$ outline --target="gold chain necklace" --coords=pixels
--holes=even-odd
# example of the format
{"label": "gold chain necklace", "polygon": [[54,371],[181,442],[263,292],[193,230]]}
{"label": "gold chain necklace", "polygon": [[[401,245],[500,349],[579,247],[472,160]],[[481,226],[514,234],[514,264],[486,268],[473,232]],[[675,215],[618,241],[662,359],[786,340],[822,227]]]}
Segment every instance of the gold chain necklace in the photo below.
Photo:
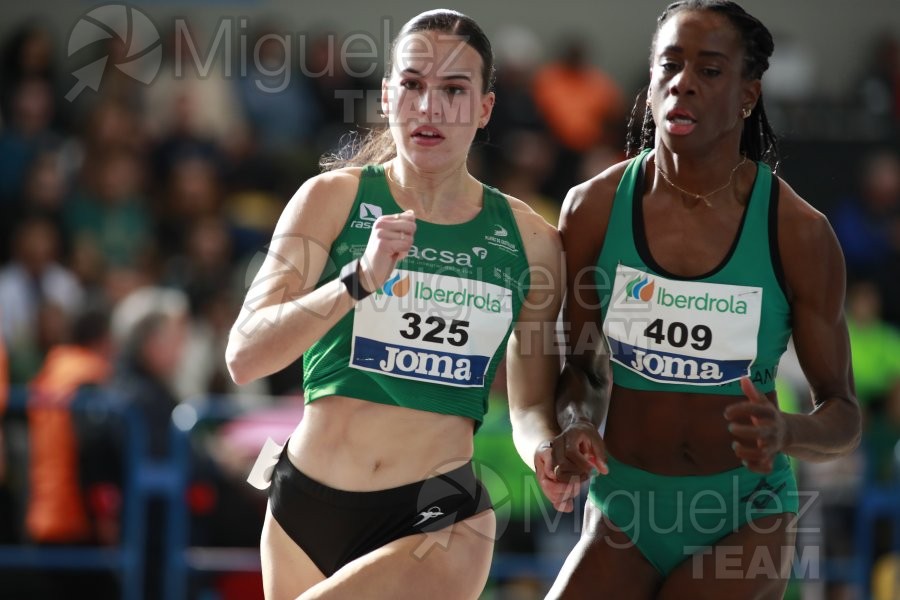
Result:
{"label": "gold chain necklace", "polygon": [[722,191],[731,186],[734,175],[739,168],[747,161],[746,156],[743,156],[741,161],[733,168],[726,184],[712,191],[705,194],[698,194],[684,189],[672,182],[663,169],[659,165],[658,161],[654,160],[657,172],[661,175],[665,182],[678,191],[686,195],[703,201],[710,209],[713,205],[709,202],[708,198]]}

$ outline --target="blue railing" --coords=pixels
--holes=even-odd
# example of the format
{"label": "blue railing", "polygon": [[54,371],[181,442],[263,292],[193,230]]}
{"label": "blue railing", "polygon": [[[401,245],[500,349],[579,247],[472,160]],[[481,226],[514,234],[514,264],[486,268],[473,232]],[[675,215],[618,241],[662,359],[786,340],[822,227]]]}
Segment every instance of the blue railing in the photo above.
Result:
{"label": "blue railing", "polygon": [[[101,413],[119,420],[124,428],[122,535],[116,547],[49,547],[36,544],[0,546],[0,569],[107,570],[119,574],[123,600],[142,600],[147,503],[150,498],[161,498],[166,504],[164,571],[164,600],[187,600],[191,574],[217,572],[259,572],[260,566],[258,548],[192,547],[190,543],[191,517],[185,497],[191,478],[191,438],[199,425],[230,420],[242,413],[225,403],[207,399],[202,403],[181,405],[172,413],[169,458],[162,461],[152,461],[147,450],[146,431],[136,410],[124,406],[110,393],[93,391],[79,395],[72,410]],[[892,518],[895,550],[900,551],[900,483],[879,487],[870,482],[860,494],[855,535],[855,557],[841,569],[828,568],[823,574],[826,578],[840,571],[840,579],[854,581],[868,598],[873,559],[875,517]],[[550,582],[556,577],[564,557],[555,560],[526,554],[497,554],[492,564],[491,577],[495,581],[527,576]],[[12,389],[6,416],[24,415],[28,397],[24,388]]]}
{"label": "blue railing", "polygon": [[[880,520],[887,519],[891,521],[892,538],[891,551],[900,557],[900,441],[895,447],[891,463],[893,471],[890,480],[885,482],[878,481],[875,475],[873,465],[877,462],[863,442],[867,457],[864,482],[856,509],[855,536],[854,544],[855,552],[854,560],[855,580],[860,583],[864,598],[871,597],[871,575],[875,561],[876,531]],[[896,576],[895,589],[900,590],[900,572]]]}
{"label": "blue railing", "polygon": [[[12,545],[0,545],[0,569],[59,570],[106,570],[118,573],[121,581],[121,597],[125,600],[141,600],[143,585],[146,498],[149,491],[143,479],[145,468],[145,431],[136,412],[118,402],[108,393],[93,391],[76,395],[70,409],[88,414],[99,414],[119,420],[123,425],[125,437],[122,483],[122,522],[120,543],[115,547],[55,546],[51,547],[38,544]],[[25,414],[26,404],[30,407],[42,407],[40,401],[30,397],[27,388],[11,388],[5,418]]]}

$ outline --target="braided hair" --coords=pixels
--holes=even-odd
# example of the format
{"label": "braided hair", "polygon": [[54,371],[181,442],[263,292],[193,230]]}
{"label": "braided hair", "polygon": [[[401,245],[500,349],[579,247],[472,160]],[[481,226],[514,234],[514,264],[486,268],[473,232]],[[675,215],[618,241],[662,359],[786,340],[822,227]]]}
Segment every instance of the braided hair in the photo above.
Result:
{"label": "braided hair", "polygon": [[[743,78],[750,80],[760,79],[769,66],[769,58],[775,49],[771,32],[758,20],[732,0],[682,0],[669,5],[658,18],[651,48],[651,60],[654,52],[658,33],[662,26],[672,15],[685,10],[709,10],[726,16],[741,36],[744,48]],[[766,116],[762,93],[750,114],[744,121],[739,151],[753,161],[763,160],[775,170],[778,162],[777,138]],[[644,88],[637,96],[629,119],[626,153],[630,158],[642,150],[654,147],[656,126],[653,120],[651,110],[645,101],[648,88]],[[637,128],[639,107],[644,107],[641,125]]]}

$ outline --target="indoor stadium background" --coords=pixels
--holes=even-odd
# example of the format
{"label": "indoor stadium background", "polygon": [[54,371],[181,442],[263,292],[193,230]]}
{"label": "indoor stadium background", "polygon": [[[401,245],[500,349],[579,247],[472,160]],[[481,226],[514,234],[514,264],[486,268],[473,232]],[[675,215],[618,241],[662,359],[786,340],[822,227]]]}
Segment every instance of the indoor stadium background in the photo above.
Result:
{"label": "indoor stadium background", "polygon": [[[243,482],[266,436],[282,443],[303,413],[300,365],[240,388],[230,380],[223,358],[227,337],[283,206],[303,181],[317,172],[320,155],[336,150],[349,132],[377,123],[383,55],[404,21],[428,7],[415,2],[150,0],[125,4],[35,0],[4,4],[0,24],[0,319],[9,392],[3,416],[0,464],[0,598],[261,599],[257,547],[266,496]],[[829,464],[794,464],[809,503],[801,522],[790,598],[900,598],[900,161],[900,5],[894,0],[746,0],[744,6],[772,30],[777,47],[763,85],[766,108],[782,143],[779,172],[802,196],[830,218],[844,249],[848,270],[847,308],[857,392],[866,415],[864,442],[853,456]],[[647,80],[649,41],[664,1],[486,2],[459,0],[449,6],[475,17],[491,39],[498,59],[497,100],[492,120],[472,149],[469,168],[477,178],[527,202],[554,225],[566,190],[622,158],[627,119],[636,95]],[[540,599],[578,535],[581,514],[556,515],[513,449],[501,371],[485,424],[476,437],[476,466],[493,494],[500,534],[485,598]],[[783,359],[778,386],[783,409],[809,410],[809,396],[795,358]],[[181,324],[161,334],[142,327],[151,312]],[[106,361],[88,360],[78,348],[102,349]],[[562,94],[560,70],[579,74]]]}

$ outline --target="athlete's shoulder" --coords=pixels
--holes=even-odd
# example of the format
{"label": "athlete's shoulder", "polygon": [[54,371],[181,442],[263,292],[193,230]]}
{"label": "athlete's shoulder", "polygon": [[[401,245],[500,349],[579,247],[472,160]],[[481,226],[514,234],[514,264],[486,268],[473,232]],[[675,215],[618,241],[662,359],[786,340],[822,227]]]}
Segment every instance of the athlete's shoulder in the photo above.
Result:
{"label": "athlete's shoulder", "polygon": [[591,178],[571,188],[564,202],[562,211],[561,220],[583,214],[595,214],[598,210],[602,212],[603,206],[610,208],[617,189],[631,160],[625,160],[613,165]]}
{"label": "athlete's shoulder", "polygon": [[562,240],[557,229],[525,202],[511,196],[505,195],[516,221],[523,243],[528,264],[530,280],[529,301],[525,303],[523,315],[540,319],[555,318],[561,301],[564,282],[564,264]]}
{"label": "athlete's shoulder", "polygon": [[832,273],[843,274],[845,269],[842,252],[836,235],[826,216],[805,200],[783,180],[779,178],[778,227],[778,242],[788,286],[795,291],[810,287],[807,283],[811,273],[819,270],[811,268],[812,265],[829,265]]}
{"label": "athlete's shoulder", "polygon": [[536,211],[527,203],[519,199],[509,195],[503,194],[509,205],[520,231],[523,235],[527,232],[536,235],[554,235],[556,230],[553,225],[549,223]]}
{"label": "athlete's shoulder", "polygon": [[789,293],[795,298],[802,297],[814,303],[827,297],[837,305],[843,303],[846,274],[844,259],[837,237],[826,216],[801,197],[783,180],[779,178],[778,225],[778,241],[782,264]]}
{"label": "athlete's shoulder", "polygon": [[556,227],[548,222],[536,211],[528,203],[509,195],[503,194],[509,204],[523,239],[526,237],[539,237],[554,240],[558,238]]}
{"label": "athlete's shoulder", "polygon": [[786,181],[778,176],[779,194],[778,219],[780,229],[791,232],[791,237],[801,243],[825,243],[833,238],[833,232],[827,217],[799,195]]}
{"label": "athlete's shoulder", "polygon": [[302,185],[300,189],[314,196],[319,196],[325,194],[343,194],[350,193],[351,196],[355,196],[363,169],[360,167],[347,167],[324,172],[310,178]]}
{"label": "athlete's shoulder", "polygon": [[559,230],[568,251],[577,245],[581,246],[597,244],[602,244],[611,216],[616,191],[630,162],[626,160],[613,165],[592,178],[571,188],[564,201],[560,217]]}
{"label": "athlete's shoulder", "polygon": [[339,230],[338,223],[343,223],[352,207],[359,187],[361,168],[355,167],[339,169],[318,174],[306,180],[296,191],[283,210],[277,229],[282,232],[322,228],[334,234]]}
{"label": "athlete's shoulder", "polygon": [[309,207],[319,210],[328,210],[346,203],[352,204],[358,190],[362,169],[358,167],[349,167],[325,172],[314,176],[306,180],[295,193],[288,205],[288,210],[297,211]]}

